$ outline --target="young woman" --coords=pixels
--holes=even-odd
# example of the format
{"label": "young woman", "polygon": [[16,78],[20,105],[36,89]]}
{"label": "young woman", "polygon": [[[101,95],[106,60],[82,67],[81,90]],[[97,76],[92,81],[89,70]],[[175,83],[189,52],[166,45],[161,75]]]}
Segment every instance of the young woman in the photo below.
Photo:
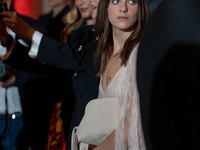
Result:
{"label": "young woman", "polygon": [[95,24],[95,20],[91,15],[93,12],[93,7],[92,9],[90,0],[72,0],[71,3],[70,10],[68,14],[63,18],[63,21],[65,25],[65,28],[62,30],[61,35],[61,41],[65,43],[68,43],[68,39],[71,33],[71,31],[75,30],[84,26],[93,25]]}
{"label": "young woman", "polygon": [[136,60],[139,43],[143,29],[149,18],[149,13],[147,0],[110,0],[106,1],[102,0],[99,4],[97,20],[96,25],[96,32],[99,38],[98,43],[98,47],[95,56],[96,60],[101,60],[101,66],[100,70],[98,74],[100,76],[99,93],[99,98],[108,97],[118,97],[121,108],[119,119],[119,123],[116,130],[110,135],[99,145],[94,150],[127,150],[125,149],[134,150],[144,150],[145,146],[142,129],[140,116],[139,101],[139,97],[137,89],[136,80]]}

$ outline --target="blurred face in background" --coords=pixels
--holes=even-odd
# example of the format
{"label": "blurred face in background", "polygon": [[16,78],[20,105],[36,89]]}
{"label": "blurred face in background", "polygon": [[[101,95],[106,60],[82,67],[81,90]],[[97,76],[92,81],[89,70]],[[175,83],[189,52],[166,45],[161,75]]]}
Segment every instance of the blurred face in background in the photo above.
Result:
{"label": "blurred face in background", "polygon": [[11,6],[12,0],[6,0],[8,10],[9,10]]}
{"label": "blurred face in background", "polygon": [[96,19],[97,15],[97,11],[99,0],[91,0],[91,5],[93,9],[92,16],[93,19]]}
{"label": "blurred face in background", "polygon": [[77,7],[81,15],[84,19],[91,19],[92,17],[93,8],[91,6],[91,0],[75,0],[75,4]]}

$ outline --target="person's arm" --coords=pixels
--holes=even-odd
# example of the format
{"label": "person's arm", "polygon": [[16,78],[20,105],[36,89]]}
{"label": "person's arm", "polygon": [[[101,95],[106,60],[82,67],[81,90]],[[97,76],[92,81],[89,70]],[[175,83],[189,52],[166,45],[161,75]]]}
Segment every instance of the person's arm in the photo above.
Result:
{"label": "person's arm", "polygon": [[5,25],[1,20],[0,22],[0,39],[2,46],[0,47],[1,49],[1,54],[0,56],[3,61],[13,67],[18,67],[16,68],[21,69],[30,72],[36,73],[40,73],[48,71],[48,68],[43,65],[42,65],[36,60],[31,59],[28,55],[29,49],[30,48],[23,45],[18,41],[16,43],[16,41],[8,31]]}
{"label": "person's arm", "polygon": [[43,36],[40,44],[37,56],[37,60],[41,63],[46,65],[50,65],[55,67],[69,70],[77,70],[81,71],[85,70],[87,60],[85,60],[85,53],[84,51],[78,52],[76,48],[77,47],[72,47],[68,44],[64,44],[57,41],[46,36]]}
{"label": "person's arm", "polygon": [[33,28],[26,22],[21,18],[17,16],[11,12],[7,11],[4,11],[3,13],[2,11],[0,15],[4,17],[3,18],[2,20],[4,24],[5,25],[11,29],[12,31],[21,36],[31,41],[32,41],[32,37],[35,31],[35,29]]}
{"label": "person's arm", "polygon": [[32,37],[32,42],[31,47],[29,53],[28,53],[30,57],[35,58],[36,58],[38,53],[39,47],[43,34],[37,31],[35,31]]}
{"label": "person's arm", "polygon": [[99,145],[92,150],[115,150],[115,131],[110,135]]}
{"label": "person's arm", "polygon": [[[70,47],[70,45],[66,44],[64,44],[56,40],[50,38],[46,36],[41,36],[41,42],[35,44],[35,41],[33,41],[35,36],[38,32],[31,27],[22,19],[16,16],[9,12],[2,12],[1,15],[4,16],[3,20],[2,20],[6,26],[10,27],[15,33],[33,42],[33,47],[39,45],[39,50],[35,52],[33,52],[37,55],[36,57],[39,62],[46,65],[50,65],[59,68],[71,70],[78,70],[83,71],[85,68],[85,63],[84,57],[85,53],[81,51],[82,52],[77,51],[78,47]],[[33,56],[32,49],[29,54]]]}
{"label": "person's arm", "polygon": [[[3,53],[5,54],[1,55],[1,59],[3,59],[3,60],[8,58],[10,54],[11,51],[9,50],[12,50],[15,44],[15,39],[13,39],[13,36],[8,33],[6,27],[2,21],[0,19],[0,38],[1,52],[1,54],[3,50],[5,52]],[[7,48],[8,50],[6,53]]]}
{"label": "person's arm", "polygon": [[6,69],[7,71],[5,72],[7,72],[5,76],[2,78],[1,78],[0,82],[0,86],[3,87],[7,88],[13,85],[14,85],[15,81],[15,72],[16,72],[14,68],[11,67],[7,64],[5,64]]}
{"label": "person's arm", "polygon": [[0,86],[3,87],[7,88],[13,85],[14,85],[15,81],[15,75],[12,75],[10,78],[5,81],[0,81]]}
{"label": "person's arm", "polygon": [[[7,41],[9,40],[9,44],[3,45],[3,46],[6,46],[6,49],[5,50],[6,50],[6,53],[5,53],[6,54],[1,56],[1,59],[6,60],[9,58],[9,56],[11,55],[12,51],[13,50],[16,42],[16,40],[12,38],[12,36],[11,35],[9,36],[10,39],[8,39]],[[8,42],[7,43],[8,43]],[[6,45],[7,45],[7,46]]]}

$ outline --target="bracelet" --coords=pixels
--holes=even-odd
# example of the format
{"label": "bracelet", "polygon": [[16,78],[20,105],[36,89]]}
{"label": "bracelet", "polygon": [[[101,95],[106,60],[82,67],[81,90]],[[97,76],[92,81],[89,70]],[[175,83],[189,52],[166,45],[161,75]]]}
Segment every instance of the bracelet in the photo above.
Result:
{"label": "bracelet", "polygon": [[10,46],[13,42],[13,38],[10,34],[9,37],[4,45],[3,43],[2,46],[6,47]]}

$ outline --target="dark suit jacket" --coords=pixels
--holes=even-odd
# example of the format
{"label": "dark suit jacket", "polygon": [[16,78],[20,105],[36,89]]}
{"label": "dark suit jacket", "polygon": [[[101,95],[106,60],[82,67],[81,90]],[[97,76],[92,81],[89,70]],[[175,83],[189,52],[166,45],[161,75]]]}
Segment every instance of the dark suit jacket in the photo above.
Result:
{"label": "dark suit jacket", "polygon": [[[94,65],[94,54],[96,50],[97,43],[93,35],[93,31],[92,30],[94,26],[86,26],[74,31],[73,30],[70,36],[70,40],[69,44],[63,44],[56,40],[50,38],[46,36],[43,36],[39,49],[36,61],[28,57],[27,58],[29,49],[25,47],[18,43],[16,43],[15,48],[12,53],[8,60],[9,63],[18,67],[23,70],[30,72],[41,74],[45,73],[47,74],[52,72],[57,73],[56,68],[59,69],[74,73],[72,87],[73,85],[73,92],[68,88],[63,90],[68,97],[63,101],[61,114],[64,124],[64,128],[67,140],[67,146],[68,150],[70,150],[71,140],[71,132],[74,126],[78,126],[84,114],[86,104],[91,100],[97,97],[98,95],[99,78],[96,75],[99,69],[99,65]],[[72,121],[70,116],[68,116],[69,110],[67,109],[73,109]],[[50,101],[44,99],[46,105],[49,105]],[[45,93],[45,90],[40,91]],[[53,68],[49,69],[49,67],[55,67]],[[46,110],[44,106],[43,111]],[[46,92],[47,96],[49,91]],[[82,48],[80,51],[80,45]],[[68,84],[72,84],[69,81]],[[66,86],[70,88],[70,85]],[[32,93],[33,97],[34,95],[33,91]],[[70,120],[71,122],[69,126]]]}
{"label": "dark suit jacket", "polygon": [[[71,132],[73,127],[78,126],[84,114],[86,104],[91,100],[97,97],[98,95],[99,77],[95,77],[100,67],[94,65],[94,54],[96,50],[96,41],[93,35],[93,26],[87,26],[89,27],[84,27],[74,31],[71,33],[70,40],[69,44],[62,44],[44,36],[42,39],[41,43],[37,57],[40,63],[47,65],[51,65],[59,68],[66,69],[69,71],[75,71],[78,73],[74,77],[73,84],[72,82],[75,98],[75,102],[73,114],[69,132],[68,140],[67,144],[68,150],[70,150],[71,140]],[[65,111],[64,104],[62,111]],[[80,46],[83,48],[79,51]],[[69,99],[70,102],[74,100]]]}
{"label": "dark suit jacket", "polygon": [[46,29],[46,32],[43,32],[45,35],[54,39],[60,40],[60,33],[63,29],[65,26],[63,22],[63,17],[69,12],[70,8],[68,5],[55,17],[53,17],[53,13],[52,11],[46,14],[39,17],[39,19],[40,23],[44,25]]}
{"label": "dark suit jacket", "polygon": [[[25,57],[23,58],[20,56],[18,57],[24,60],[17,66],[16,83],[20,90],[20,95],[22,99],[23,108],[24,112],[24,123],[25,121],[24,129],[26,135],[21,138],[27,140],[29,145],[31,145],[32,149],[43,149],[45,143],[47,143],[47,139],[52,111],[53,108],[58,101],[68,99],[72,99],[73,95],[70,95],[71,91],[71,82],[68,76],[68,72],[62,69],[58,69],[53,67],[39,64],[37,61],[33,60],[30,64]],[[60,33],[64,26],[62,18],[69,10],[69,6],[66,6],[57,16],[53,18],[52,13],[42,16],[39,20],[35,20],[24,16],[19,15],[23,19],[32,26],[32,27],[50,37],[57,40],[60,40]],[[65,113],[65,117],[68,122],[64,123],[68,126],[71,118],[73,105],[68,103],[67,111]],[[17,39],[22,39],[29,44],[31,43],[23,38],[17,36]],[[32,142],[36,137],[39,142]],[[37,123],[33,118],[37,115]],[[17,50],[20,51],[21,47]],[[42,124],[39,123],[38,122],[42,122]],[[40,135],[38,138],[38,133]],[[24,141],[20,143],[25,143]],[[37,111],[34,109],[37,108]]]}
{"label": "dark suit jacket", "polygon": [[[21,135],[19,139],[20,147],[19,149],[24,149],[21,147],[26,147],[29,143],[33,149],[39,149],[37,150],[43,149],[45,142],[46,144],[49,129],[49,125],[53,108],[58,101],[62,100],[66,101],[66,100],[73,99],[73,94],[70,76],[67,71],[63,69],[59,69],[46,65],[41,64],[36,60],[34,60],[28,56],[29,48],[25,47],[18,43],[16,43],[15,48],[8,60],[6,62],[12,66],[17,67],[16,79],[17,77],[16,84],[19,88],[20,95],[22,99],[23,112],[24,122],[24,127]],[[65,108],[65,114],[64,114],[66,130],[69,128],[69,124],[71,120],[72,113],[73,107],[73,102],[67,101],[68,104]],[[33,142],[36,137],[40,141],[36,142]]]}
{"label": "dark suit jacket", "polygon": [[183,149],[198,149],[200,145],[198,141],[200,139],[199,120],[200,113],[198,107],[198,101],[200,97],[199,93],[200,89],[199,71],[200,65],[200,14],[200,0],[190,0],[190,2],[186,0],[163,0],[157,10],[152,15],[143,35],[138,52],[137,73],[138,86],[140,97],[141,110],[145,141],[147,145],[147,150],[163,150],[168,149],[172,150]]}

